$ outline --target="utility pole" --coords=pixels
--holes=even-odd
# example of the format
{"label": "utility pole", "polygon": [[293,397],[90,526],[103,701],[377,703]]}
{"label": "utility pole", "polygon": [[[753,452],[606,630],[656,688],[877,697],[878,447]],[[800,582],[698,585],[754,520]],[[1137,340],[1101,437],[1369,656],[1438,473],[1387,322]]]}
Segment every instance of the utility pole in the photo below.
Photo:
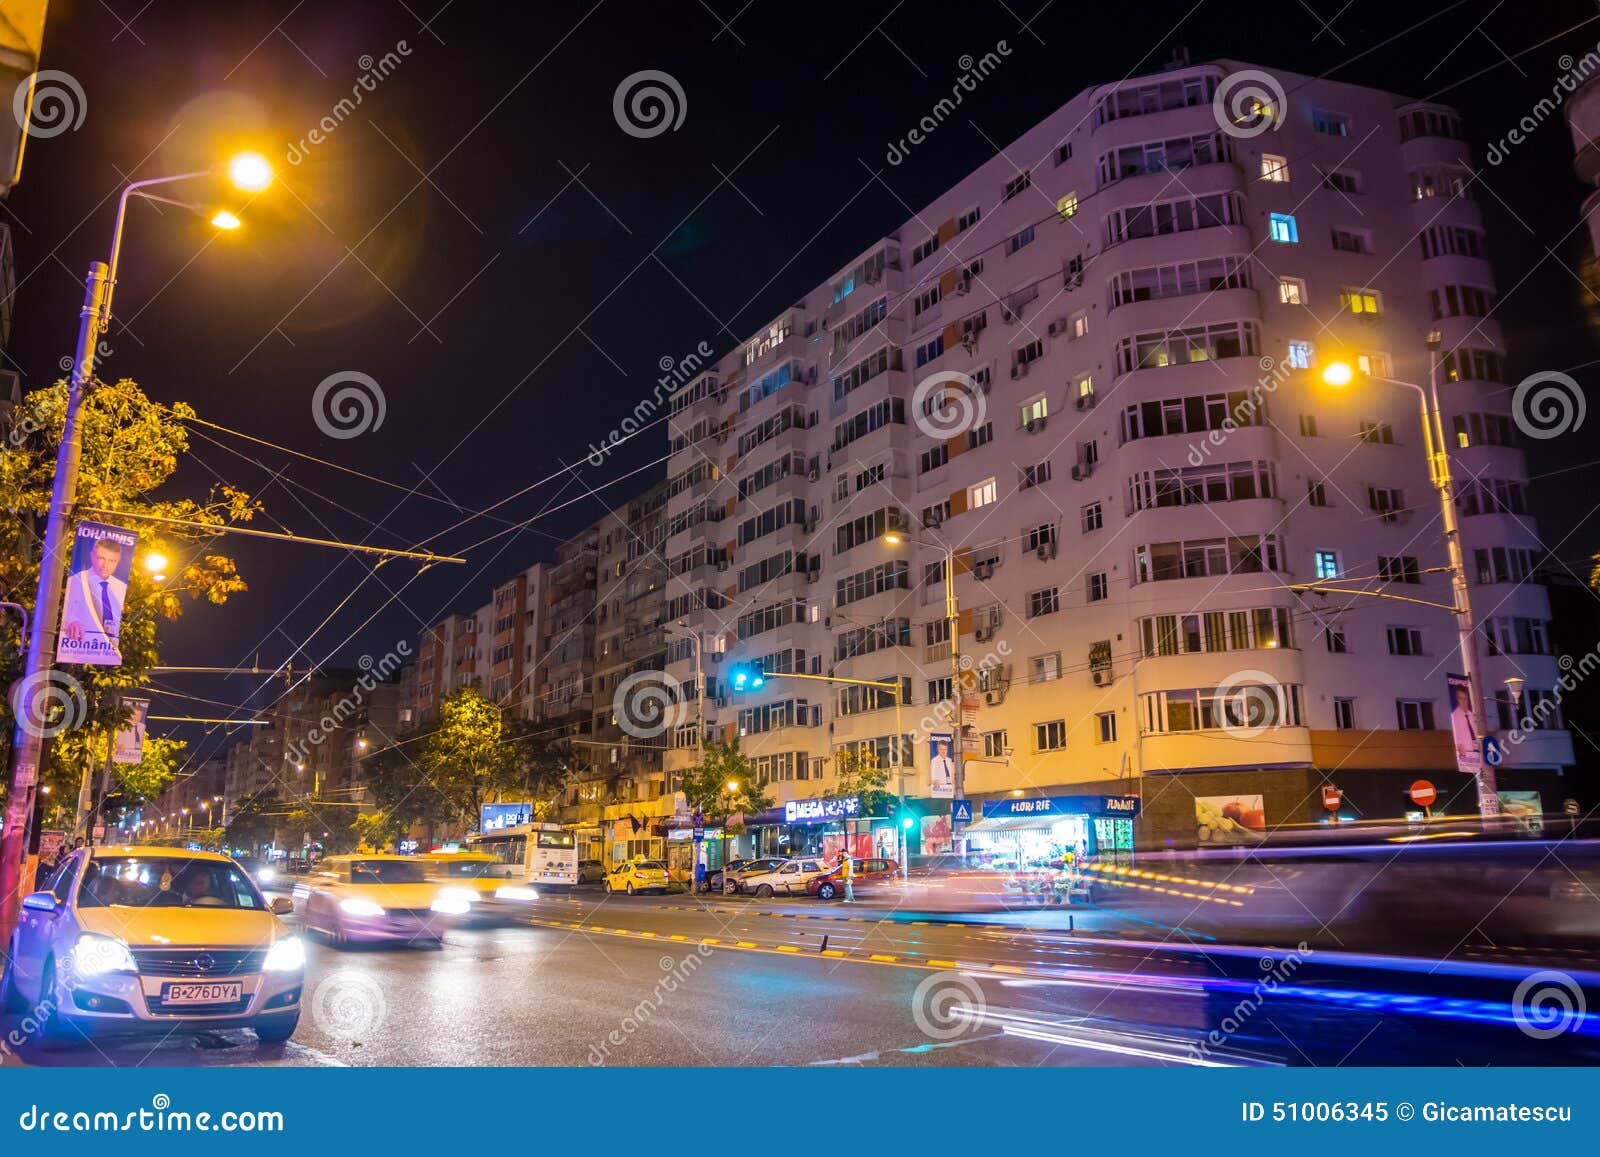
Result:
{"label": "utility pole", "polygon": [[56,646],[62,593],[82,445],[80,417],[83,398],[93,379],[96,345],[105,321],[104,314],[110,287],[107,263],[92,261],[86,277],[77,348],[69,382],[62,437],[59,446],[24,671],[17,700],[10,787],[4,829],[0,836],[0,935],[8,935],[18,919],[21,897],[29,880],[29,847],[46,721],[42,716]]}

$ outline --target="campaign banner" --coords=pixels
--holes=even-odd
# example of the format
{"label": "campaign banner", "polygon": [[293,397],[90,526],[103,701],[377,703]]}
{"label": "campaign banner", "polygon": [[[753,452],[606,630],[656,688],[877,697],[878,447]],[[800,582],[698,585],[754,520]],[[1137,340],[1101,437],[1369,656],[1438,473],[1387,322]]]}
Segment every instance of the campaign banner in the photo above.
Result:
{"label": "campaign banner", "polygon": [[955,790],[954,779],[953,736],[950,732],[931,733],[929,737],[930,794],[932,798],[954,799]]}
{"label": "campaign banner", "polygon": [[1473,720],[1473,706],[1471,686],[1467,676],[1460,674],[1446,674],[1451,729],[1458,771],[1468,775],[1478,775],[1482,770],[1482,743]]}
{"label": "campaign banner", "polygon": [[114,739],[112,761],[120,764],[139,764],[143,758],[143,745],[146,733],[146,718],[150,705],[150,699],[123,698],[122,702],[132,713],[129,725],[117,731]]}
{"label": "campaign banner", "polygon": [[137,536],[131,529],[84,521],[77,523],[64,594],[56,662],[116,667],[123,662],[118,641]]}

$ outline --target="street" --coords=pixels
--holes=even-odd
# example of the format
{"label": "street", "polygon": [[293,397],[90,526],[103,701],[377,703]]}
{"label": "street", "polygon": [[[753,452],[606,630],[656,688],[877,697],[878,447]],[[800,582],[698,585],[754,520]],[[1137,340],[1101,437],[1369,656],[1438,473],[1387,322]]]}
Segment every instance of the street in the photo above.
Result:
{"label": "street", "polygon": [[[438,950],[379,947],[340,950],[312,937],[301,1024],[285,1046],[260,1046],[248,1031],[111,1041],[55,1054],[25,1047],[6,1063],[134,1065],[1052,1065],[1529,1065],[1593,1063],[1600,1051],[1591,1026],[1545,1038],[1519,1031],[1510,1008],[1515,981],[1491,975],[1492,965],[1471,972],[1344,965],[1331,953],[1209,947],[1203,952],[1158,947],[1160,935],[1119,944],[1096,932],[1066,933],[1064,917],[960,918],[735,897],[608,897],[585,890],[574,897],[541,899],[525,925],[451,930]],[[1569,975],[1593,981],[1569,959]]]}

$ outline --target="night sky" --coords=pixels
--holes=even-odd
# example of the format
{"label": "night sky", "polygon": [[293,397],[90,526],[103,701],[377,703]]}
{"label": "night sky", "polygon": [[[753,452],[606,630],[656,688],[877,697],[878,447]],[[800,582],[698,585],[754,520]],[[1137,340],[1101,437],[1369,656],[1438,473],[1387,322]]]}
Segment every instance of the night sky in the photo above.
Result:
{"label": "night sky", "polygon": [[[594,468],[582,459],[653,387],[663,358],[679,359],[705,341],[720,355],[1082,88],[1161,66],[1180,45],[1197,61],[1222,56],[1439,99],[1463,110],[1478,159],[1555,84],[1563,52],[1580,56],[1600,41],[1600,14],[1585,2],[1473,0],[1434,6],[1378,0],[1071,4],[1015,0],[953,4],[702,2],[505,5],[439,0],[315,3],[54,0],[41,65],[73,75],[88,107],[80,129],[29,143],[23,181],[2,206],[14,232],[19,287],[9,360],[31,386],[53,379],[72,346],[86,263],[104,256],[121,182],[204,166],[239,145],[253,145],[280,166],[281,183],[239,210],[246,228],[224,237],[183,212],[134,205],[103,378],[133,376],[156,400],[187,400],[208,420],[399,483],[411,495],[207,430],[175,484],[190,496],[225,478],[266,502],[265,528],[467,554],[470,564],[422,574],[309,547],[229,541],[252,588],[222,608],[195,606],[163,635],[166,663],[347,664],[384,653],[448,611],[476,608],[499,582],[661,474],[666,429],[657,425]],[[1594,382],[1595,316],[1579,279],[1588,249],[1566,127],[1557,115],[1482,180],[1514,381],[1551,368]],[[1530,458],[1544,541],[1581,574],[1600,540],[1588,430],[1541,444]],[[642,69],[670,73],[686,94],[682,125],[648,140],[623,133],[612,111],[619,82]],[[342,441],[311,420],[317,384],[344,370],[371,376],[386,399],[382,427]],[[925,144],[891,167],[885,151],[951,90],[965,55],[981,56],[1005,40],[1011,56]],[[387,52],[397,64],[319,144],[307,135]],[[164,681],[230,705],[261,701],[259,679]],[[226,713],[228,708],[172,699],[162,712]],[[472,513],[551,475],[560,475],[480,517]],[[204,182],[173,191],[205,197]]]}

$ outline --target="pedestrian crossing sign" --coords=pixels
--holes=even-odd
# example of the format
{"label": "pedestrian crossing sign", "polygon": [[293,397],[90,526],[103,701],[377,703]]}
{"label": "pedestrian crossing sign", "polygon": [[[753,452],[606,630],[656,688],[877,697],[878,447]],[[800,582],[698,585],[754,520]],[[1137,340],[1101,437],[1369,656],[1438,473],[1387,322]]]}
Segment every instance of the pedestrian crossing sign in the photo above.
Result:
{"label": "pedestrian crossing sign", "polygon": [[965,799],[954,799],[951,805],[951,817],[954,822],[967,823],[972,822],[972,811],[970,801]]}

